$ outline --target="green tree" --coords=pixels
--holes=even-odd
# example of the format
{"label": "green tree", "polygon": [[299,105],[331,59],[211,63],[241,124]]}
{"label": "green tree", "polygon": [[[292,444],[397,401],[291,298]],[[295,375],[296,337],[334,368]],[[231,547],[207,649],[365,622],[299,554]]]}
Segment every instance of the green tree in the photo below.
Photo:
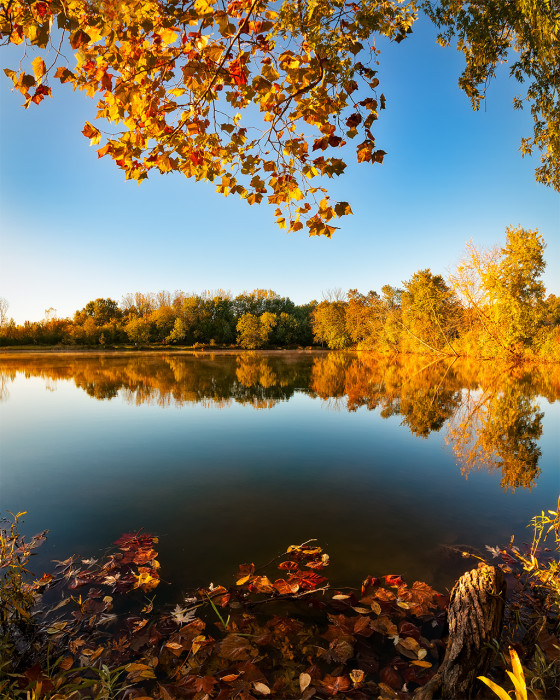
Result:
{"label": "green tree", "polygon": [[118,320],[122,317],[122,313],[118,306],[117,302],[109,298],[97,298],[97,300],[89,301],[81,311],[76,311],[75,317],[75,321],[83,323],[88,318],[92,318],[97,326],[103,325],[113,320]]}
{"label": "green tree", "polygon": [[471,99],[473,108],[478,109],[490,80],[495,76],[497,65],[509,63],[510,75],[526,86],[525,98],[515,97],[514,104],[515,109],[522,109],[524,101],[528,103],[534,120],[534,132],[532,138],[523,138],[521,144],[522,155],[530,155],[534,149],[541,152],[541,164],[536,171],[536,180],[560,191],[560,100],[558,67],[560,63],[560,6],[557,0],[523,0],[519,2],[475,0],[464,2],[456,0],[437,0],[421,4],[441,32],[437,40],[446,47],[456,36],[457,48],[465,56],[465,68],[458,83]]}
{"label": "green tree", "polygon": [[269,312],[264,312],[260,317],[253,314],[245,313],[238,321],[236,327],[238,335],[237,342],[241,347],[248,349],[254,349],[262,347],[268,344],[272,331],[276,325],[277,321],[276,315]]}
{"label": "green tree", "polygon": [[154,329],[154,339],[160,341],[165,340],[173,330],[176,318],[176,314],[173,308],[168,305],[162,305],[150,313],[148,317]]}
{"label": "green tree", "polygon": [[221,345],[235,343],[235,322],[232,303],[230,295],[224,292],[220,292],[213,297],[211,303],[212,307],[211,312],[212,324],[211,335],[210,339]]}
{"label": "green tree", "polygon": [[341,300],[330,301],[324,300],[312,311],[312,325],[314,337],[317,342],[324,343],[331,349],[343,349],[347,347],[352,343],[346,327],[346,313],[347,303]]}
{"label": "green tree", "polygon": [[467,308],[467,316],[477,320],[472,332],[479,342],[479,349],[491,355],[499,352],[515,355],[532,344],[538,330],[545,321],[544,285],[540,279],[545,267],[544,254],[545,243],[538,231],[508,227],[506,231],[506,244],[502,249],[478,250],[471,242],[467,246],[467,254],[450,277],[451,284]]}
{"label": "green tree", "polygon": [[140,317],[133,319],[126,324],[125,329],[127,335],[130,341],[138,345],[144,345],[149,343],[151,335],[152,325],[149,319]]}
{"label": "green tree", "polygon": [[554,294],[550,294],[546,297],[544,313],[545,312],[544,322],[549,326],[560,326],[560,298]]}
{"label": "green tree", "polygon": [[212,321],[212,301],[201,296],[193,294],[182,298],[177,313],[177,317],[174,323],[173,329],[168,337],[168,340],[192,344],[196,342],[209,342],[210,338],[210,328]]}
{"label": "green tree", "polygon": [[355,288],[348,291],[348,303],[346,311],[346,325],[348,333],[353,342],[359,343],[361,347],[371,349],[375,347],[379,347],[386,315],[384,306],[379,295],[372,290],[366,295],[361,294]]}
{"label": "green tree", "polygon": [[459,318],[459,305],[455,295],[440,275],[433,275],[428,268],[415,273],[404,285],[404,290],[402,294],[402,315],[401,320],[408,346],[415,351],[447,352],[457,354],[452,342],[456,335]]}
{"label": "green tree", "polygon": [[239,318],[246,313],[250,313],[259,316],[265,312],[278,314],[283,312],[288,313],[292,313],[295,308],[294,304],[288,297],[282,297],[272,290],[256,289],[249,293],[245,292],[237,296],[233,301],[234,314]]}
{"label": "green tree", "polygon": [[383,349],[395,352],[399,352],[402,332],[402,298],[403,290],[387,284],[382,286],[381,291],[381,296],[384,308],[384,317],[383,330],[381,338],[381,344]]}
{"label": "green tree", "polygon": [[285,312],[282,312],[276,317],[277,321],[272,338],[272,343],[281,346],[287,346],[297,344],[300,333],[299,324],[295,317]]}
{"label": "green tree", "polygon": [[544,254],[545,242],[537,230],[525,230],[520,227],[515,228],[509,227],[506,230],[506,245],[501,250],[501,257],[497,266],[489,269],[484,280],[491,302],[491,314],[497,327],[501,329],[503,341],[509,348],[518,344],[530,345],[543,320],[545,288],[540,278],[545,268]]}
{"label": "green tree", "polygon": [[293,311],[293,315],[296,319],[298,324],[298,333],[297,342],[299,345],[308,346],[312,345],[314,341],[312,326],[312,313],[318,303],[314,300],[313,300],[307,304],[301,305],[297,305]]}

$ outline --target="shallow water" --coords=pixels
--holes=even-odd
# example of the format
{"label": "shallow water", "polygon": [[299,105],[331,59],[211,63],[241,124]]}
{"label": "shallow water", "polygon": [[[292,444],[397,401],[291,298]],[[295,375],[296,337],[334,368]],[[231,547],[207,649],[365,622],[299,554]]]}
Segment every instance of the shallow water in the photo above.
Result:
{"label": "shallow water", "polygon": [[172,599],[188,588],[211,582],[229,584],[239,562],[264,563],[293,543],[315,538],[331,556],[330,578],[335,584],[358,585],[367,574],[399,573],[410,581],[420,579],[443,590],[472,563],[453,552],[456,545],[479,547],[528,538],[527,522],[542,509],[554,507],[560,489],[558,440],[560,376],[549,368],[517,370],[419,358],[399,362],[348,353],[167,354],[1,356],[2,400],[0,404],[0,510],[27,511],[25,531],[51,530],[32,567],[39,574],[51,559],[64,559],[72,553],[95,557],[122,533],[143,529],[158,535],[162,578],[173,584],[160,589],[159,598]]}

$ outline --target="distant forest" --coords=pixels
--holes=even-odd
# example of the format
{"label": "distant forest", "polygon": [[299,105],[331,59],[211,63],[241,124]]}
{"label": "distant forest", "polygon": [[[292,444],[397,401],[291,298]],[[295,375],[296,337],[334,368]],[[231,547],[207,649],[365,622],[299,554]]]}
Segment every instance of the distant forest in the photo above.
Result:
{"label": "distant forest", "polygon": [[109,346],[124,344],[193,347],[285,348],[318,345],[338,350],[350,348],[388,353],[426,353],[481,357],[535,358],[556,361],[560,360],[560,297],[547,293],[540,278],[544,270],[544,241],[537,231],[507,228],[505,247],[482,251],[469,242],[463,258],[447,280],[429,269],[419,270],[399,287],[384,285],[380,291],[363,294],[354,289],[329,294],[328,298],[299,305],[271,290],[256,290],[235,296],[225,291],[186,294],[182,291],[126,294],[120,304],[109,298],[97,298],[76,311],[73,318],[58,318],[53,310],[47,310],[43,320],[19,325],[7,317],[7,303],[3,301],[0,311],[0,346],[40,345]]}

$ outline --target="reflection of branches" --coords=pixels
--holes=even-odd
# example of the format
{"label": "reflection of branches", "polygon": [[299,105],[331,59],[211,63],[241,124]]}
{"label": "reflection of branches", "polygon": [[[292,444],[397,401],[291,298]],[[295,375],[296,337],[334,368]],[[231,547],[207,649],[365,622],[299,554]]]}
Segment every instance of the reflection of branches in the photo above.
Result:
{"label": "reflection of branches", "polygon": [[8,382],[14,380],[15,376],[15,371],[9,376],[5,372],[0,372],[0,401],[6,401],[9,397]]}
{"label": "reflection of branches", "polygon": [[532,398],[524,392],[521,382],[507,382],[500,390],[488,388],[476,399],[468,392],[448,429],[447,440],[461,465],[463,474],[467,476],[474,469],[486,468],[491,471],[502,471],[502,488],[514,490],[519,487],[530,488],[534,485],[539,474],[538,461],[541,454],[537,442],[542,433],[542,413]]}
{"label": "reflection of branches", "polygon": [[343,409],[347,409],[347,404],[346,397],[333,397],[324,399],[324,404],[329,411],[337,412],[341,412]]}

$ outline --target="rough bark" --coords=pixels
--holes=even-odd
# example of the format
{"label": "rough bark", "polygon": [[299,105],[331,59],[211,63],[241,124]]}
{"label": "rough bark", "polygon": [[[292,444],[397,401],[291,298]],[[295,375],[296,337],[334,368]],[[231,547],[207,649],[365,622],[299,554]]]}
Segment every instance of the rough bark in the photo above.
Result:
{"label": "rough bark", "polygon": [[441,689],[440,697],[446,700],[459,700],[470,698],[479,690],[477,676],[487,673],[492,651],[486,645],[494,639],[499,640],[502,628],[505,596],[505,583],[501,572],[498,568],[487,565],[480,566],[464,574],[455,585],[451,593],[448,615],[449,637],[444,659],[437,673],[432,680],[415,694],[415,700],[429,700]]}

